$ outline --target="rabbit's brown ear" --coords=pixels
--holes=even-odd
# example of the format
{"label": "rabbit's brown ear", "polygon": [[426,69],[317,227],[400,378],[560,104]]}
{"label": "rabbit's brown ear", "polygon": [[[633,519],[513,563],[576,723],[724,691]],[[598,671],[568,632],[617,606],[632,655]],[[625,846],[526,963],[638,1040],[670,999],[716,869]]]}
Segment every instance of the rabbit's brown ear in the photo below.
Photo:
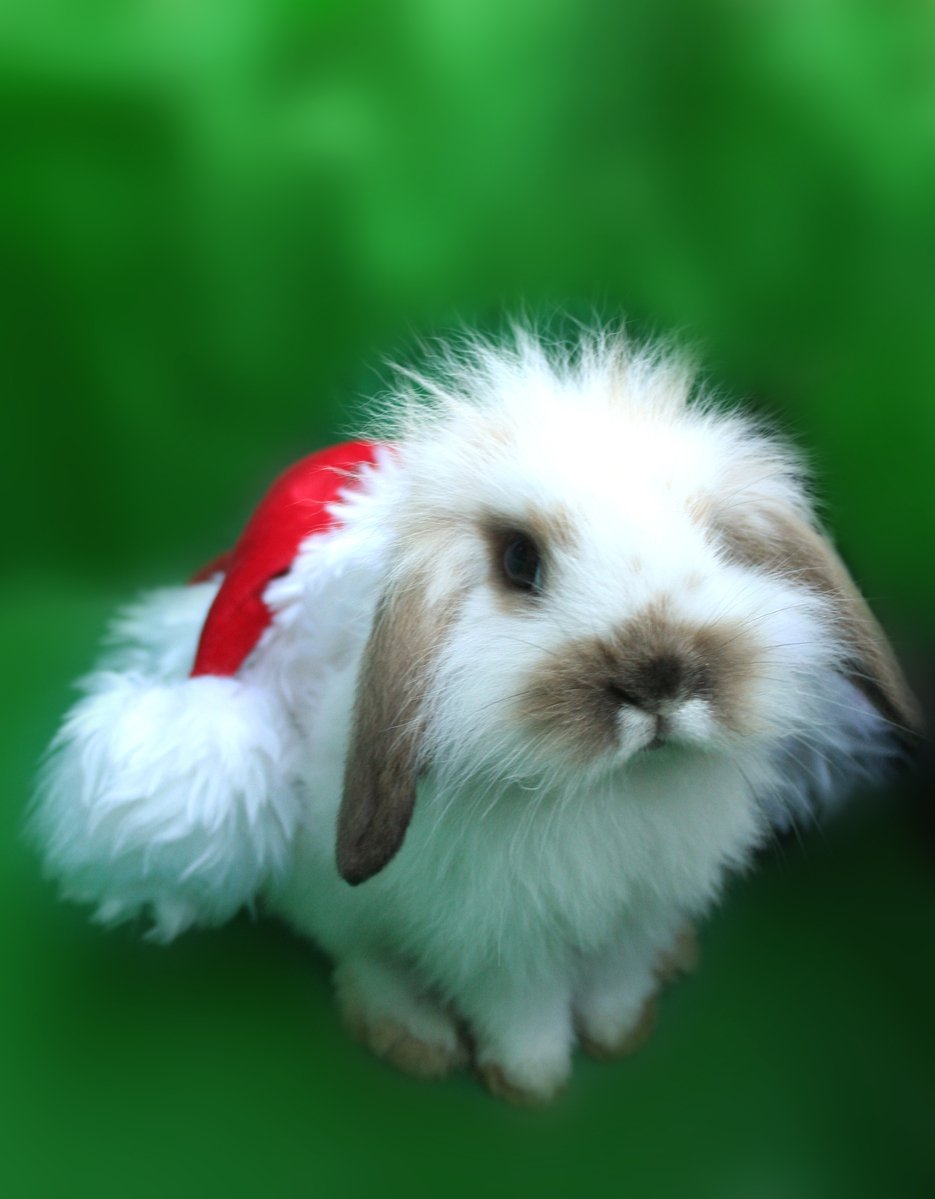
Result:
{"label": "rabbit's brown ear", "polygon": [[922,734],[924,721],[919,707],[908,685],[884,632],[851,578],[844,564],[829,540],[801,515],[790,509],[763,514],[746,524],[720,522],[718,532],[732,556],[748,564],[768,569],[804,584],[831,600],[840,634],[850,653],[845,673],[852,684],[866,695],[884,717],[905,734]]}
{"label": "rabbit's brown ear", "polygon": [[350,747],[346,764],[343,796],[337,828],[337,867],[343,878],[354,886],[365,881],[384,868],[401,847],[415,804],[417,778],[422,768],[423,702],[429,675],[453,610],[443,602],[430,606],[422,580],[391,584],[380,601],[358,679]]}

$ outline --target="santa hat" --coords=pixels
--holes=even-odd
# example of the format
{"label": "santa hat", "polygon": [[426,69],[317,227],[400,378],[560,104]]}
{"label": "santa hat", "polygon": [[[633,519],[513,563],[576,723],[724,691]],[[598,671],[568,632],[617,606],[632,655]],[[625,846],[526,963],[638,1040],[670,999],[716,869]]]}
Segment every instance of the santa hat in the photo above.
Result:
{"label": "santa hat", "polygon": [[328,531],[336,524],[332,506],[362,467],[374,464],[377,451],[375,444],[360,441],[341,444],[306,457],[279,476],[258,506],[233,551],[208,564],[191,581],[196,582],[222,570],[225,578],[208,614],[201,635],[191,676],[234,676],[270,622],[271,616],[262,596],[271,580],[288,572],[302,543],[309,537]]}
{"label": "santa hat", "polygon": [[[218,924],[252,901],[285,867],[301,813],[288,777],[293,744],[278,698],[238,674],[273,619],[263,597],[270,581],[289,572],[302,544],[336,526],[335,504],[360,474],[375,463],[381,447],[367,442],[348,442],[311,455],[290,468],[275,481],[255,511],[233,551],[210,563],[185,587],[156,592],[125,613],[113,630],[118,652],[80,684],[86,694],[69,712],[45,764],[30,823],[49,867],[69,897],[96,905],[96,918],[110,924],[142,914],[152,922],[152,937],[166,941],[193,924]],[[191,647],[197,635],[197,648],[191,665]],[[212,587],[217,591],[204,616]]]}

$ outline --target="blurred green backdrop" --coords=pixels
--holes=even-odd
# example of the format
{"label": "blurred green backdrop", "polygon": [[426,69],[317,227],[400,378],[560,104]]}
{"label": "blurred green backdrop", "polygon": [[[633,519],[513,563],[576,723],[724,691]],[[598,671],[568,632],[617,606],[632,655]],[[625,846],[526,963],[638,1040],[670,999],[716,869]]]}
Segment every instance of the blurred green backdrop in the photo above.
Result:
{"label": "blurred green backdrop", "polygon": [[697,340],[727,394],[748,395],[811,451],[830,526],[920,677],[935,597],[935,504],[935,14],[929,4],[884,0],[628,0],[398,0],[380,5],[334,0],[20,0],[0,10],[1,235],[4,381],[3,698],[3,947],[0,1172],[8,1195],[502,1193],[815,1197],[930,1194],[935,1178],[932,859],[920,806],[898,790],[870,799],[738,885],[706,932],[703,972],[666,999],[656,1040],[632,1064],[580,1067],[564,1104],[542,1116],[502,1111],[465,1079],[427,1089],[387,1072],[344,1039],[330,1007],[326,964],[275,926],[241,923],[155,950],[128,933],[103,934],[54,901],[16,835],[36,762],[114,604],[138,587],[178,579],[230,542],[267,481],[281,466],[353,427],[361,399],[380,387],[382,361],[408,355],[418,338],[465,322],[493,328],[510,312],[627,315],[637,330],[680,331]]}

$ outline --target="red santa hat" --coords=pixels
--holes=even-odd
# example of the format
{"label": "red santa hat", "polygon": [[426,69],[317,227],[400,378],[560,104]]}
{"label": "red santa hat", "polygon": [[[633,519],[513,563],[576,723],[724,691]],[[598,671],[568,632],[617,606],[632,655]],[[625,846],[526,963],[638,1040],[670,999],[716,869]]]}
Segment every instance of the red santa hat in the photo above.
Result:
{"label": "red santa hat", "polygon": [[289,571],[303,542],[336,526],[335,503],[380,453],[380,445],[351,441],[304,458],[279,477],[262,500],[233,551],[208,565],[192,582],[225,576],[203,621],[193,667],[187,677],[170,664],[173,638],[179,638],[200,598],[186,588],[166,588],[145,598],[118,621],[116,643],[122,646],[120,663],[105,663],[81,683],[84,694],[68,714],[44,769],[32,815],[32,830],[48,865],[69,897],[95,904],[97,918],[109,924],[141,915],[152,923],[151,936],[167,941],[189,926],[221,923],[255,898],[285,867],[302,814],[299,798],[288,782],[292,742],[276,694],[237,673],[273,618],[262,597],[270,580]]}
{"label": "red santa hat", "polygon": [[336,522],[330,508],[361,468],[374,463],[379,447],[373,443],[352,440],[323,450],[300,460],[277,478],[256,509],[234,549],[205,566],[191,581],[202,581],[221,571],[225,577],[204,624],[190,677],[235,675],[272,619],[262,595],[272,579],[288,572],[302,542],[311,535],[327,532]]}

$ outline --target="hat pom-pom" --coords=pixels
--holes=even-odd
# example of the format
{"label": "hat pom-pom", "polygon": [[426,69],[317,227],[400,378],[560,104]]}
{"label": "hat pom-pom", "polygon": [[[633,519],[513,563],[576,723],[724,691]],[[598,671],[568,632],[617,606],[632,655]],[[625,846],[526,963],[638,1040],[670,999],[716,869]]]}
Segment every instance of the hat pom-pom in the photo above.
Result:
{"label": "hat pom-pom", "polygon": [[96,905],[95,919],[111,925],[141,915],[152,923],[150,938],[166,941],[192,925],[219,925],[252,900],[284,867],[299,817],[296,795],[288,785],[288,743],[283,718],[271,696],[237,678],[208,676],[161,683],[140,674],[102,671],[84,682],[87,693],[72,709],[51,748],[32,813],[31,830],[42,849],[48,872],[59,879],[66,897]]}

